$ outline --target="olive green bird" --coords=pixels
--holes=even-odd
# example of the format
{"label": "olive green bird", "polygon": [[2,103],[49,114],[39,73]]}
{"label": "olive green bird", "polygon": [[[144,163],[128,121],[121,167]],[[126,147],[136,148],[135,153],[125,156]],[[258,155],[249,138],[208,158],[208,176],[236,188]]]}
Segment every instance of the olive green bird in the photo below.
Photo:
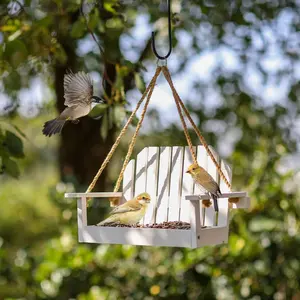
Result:
{"label": "olive green bird", "polygon": [[133,199],[128,201],[112,210],[109,217],[96,225],[99,226],[112,224],[135,225],[144,217],[147,210],[148,205],[150,202],[150,195],[147,193],[142,193],[137,196]]}
{"label": "olive green bird", "polygon": [[54,134],[60,133],[63,127],[67,121],[71,121],[76,124],[79,122],[78,118],[85,116],[91,111],[93,102],[98,103],[106,103],[103,99],[93,95],[93,83],[91,77],[87,74],[81,71],[75,74],[72,71],[64,75],[64,96],[65,100],[64,105],[67,106],[61,114],[56,118],[52,120],[46,122],[42,131],[45,136],[50,136]]}
{"label": "olive green bird", "polygon": [[217,199],[221,194],[221,192],[218,184],[213,178],[205,169],[198,165],[199,164],[193,163],[195,164],[190,165],[186,173],[189,173],[197,184],[204,189],[210,193],[214,203],[214,209],[217,213],[219,211]]}

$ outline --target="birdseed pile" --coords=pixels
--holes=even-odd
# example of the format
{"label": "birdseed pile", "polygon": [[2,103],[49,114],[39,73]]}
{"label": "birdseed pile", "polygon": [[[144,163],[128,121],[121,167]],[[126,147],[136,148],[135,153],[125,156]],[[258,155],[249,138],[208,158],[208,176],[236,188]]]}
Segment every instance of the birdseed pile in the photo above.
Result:
{"label": "birdseed pile", "polygon": [[190,223],[179,221],[171,221],[169,222],[168,222],[149,224],[144,225],[140,224],[129,226],[131,225],[117,224],[107,224],[101,226],[110,227],[118,227],[137,228],[148,228],[167,229],[178,229],[187,230],[191,228]]}

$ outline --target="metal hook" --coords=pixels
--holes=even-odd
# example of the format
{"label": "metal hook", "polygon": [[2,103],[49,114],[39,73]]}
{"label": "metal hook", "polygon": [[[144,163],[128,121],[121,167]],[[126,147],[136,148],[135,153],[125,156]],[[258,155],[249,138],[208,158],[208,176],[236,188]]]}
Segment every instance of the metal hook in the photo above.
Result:
{"label": "metal hook", "polygon": [[155,42],[155,33],[156,32],[152,31],[152,49],[154,53],[157,58],[163,60],[167,59],[170,55],[172,51],[172,40],[171,23],[171,0],[167,0],[168,10],[168,27],[169,45],[169,49],[168,53],[164,56],[159,55],[156,49]]}

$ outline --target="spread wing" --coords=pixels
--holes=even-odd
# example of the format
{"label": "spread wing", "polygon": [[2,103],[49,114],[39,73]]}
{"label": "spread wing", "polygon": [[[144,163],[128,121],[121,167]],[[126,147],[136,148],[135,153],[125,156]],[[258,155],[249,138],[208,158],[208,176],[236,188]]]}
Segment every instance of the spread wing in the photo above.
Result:
{"label": "spread wing", "polygon": [[141,209],[142,205],[141,205],[134,200],[131,200],[117,207],[110,212],[111,216],[113,214],[123,213],[127,212],[136,211]]}
{"label": "spread wing", "polygon": [[64,96],[65,100],[64,105],[71,107],[75,105],[80,105],[85,106],[91,103],[91,99],[93,95],[93,83],[91,77],[87,74],[81,71],[75,74],[72,72],[65,74],[64,79]]}

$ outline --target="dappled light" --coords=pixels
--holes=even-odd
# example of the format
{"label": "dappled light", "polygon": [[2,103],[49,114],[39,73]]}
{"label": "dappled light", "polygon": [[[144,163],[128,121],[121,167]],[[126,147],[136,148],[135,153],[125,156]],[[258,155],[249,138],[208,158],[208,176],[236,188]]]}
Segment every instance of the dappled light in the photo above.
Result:
{"label": "dappled light", "polygon": [[[165,55],[169,51],[167,0],[144,1],[140,0],[62,1],[3,0],[0,7],[0,299],[70,299],[87,300],[110,299],[252,299],[297,300],[300,296],[300,250],[299,128],[300,62],[300,2],[291,0],[215,1],[171,0],[172,52],[167,61],[158,61],[151,49],[151,32],[156,31],[155,44],[158,54]],[[151,200],[138,225],[118,226],[95,226],[109,216],[114,206],[145,192],[149,193]],[[196,161],[211,175],[218,208],[213,200],[185,171]],[[78,115],[62,114],[64,123],[61,132],[51,135],[58,130],[57,123],[50,130],[50,138],[43,135],[43,125],[85,98],[86,110]],[[135,109],[158,68],[162,73],[153,84],[151,100],[143,113],[144,101],[135,115]],[[182,222],[189,228],[179,229],[162,227],[165,222]],[[84,74],[85,81],[80,77],[66,77],[70,72]],[[129,120],[127,130],[118,141],[118,136]],[[195,124],[195,128],[181,105],[180,99]],[[108,157],[111,148],[117,141],[118,148]],[[196,127],[207,142],[200,141]],[[223,196],[216,192],[218,186]]]}

